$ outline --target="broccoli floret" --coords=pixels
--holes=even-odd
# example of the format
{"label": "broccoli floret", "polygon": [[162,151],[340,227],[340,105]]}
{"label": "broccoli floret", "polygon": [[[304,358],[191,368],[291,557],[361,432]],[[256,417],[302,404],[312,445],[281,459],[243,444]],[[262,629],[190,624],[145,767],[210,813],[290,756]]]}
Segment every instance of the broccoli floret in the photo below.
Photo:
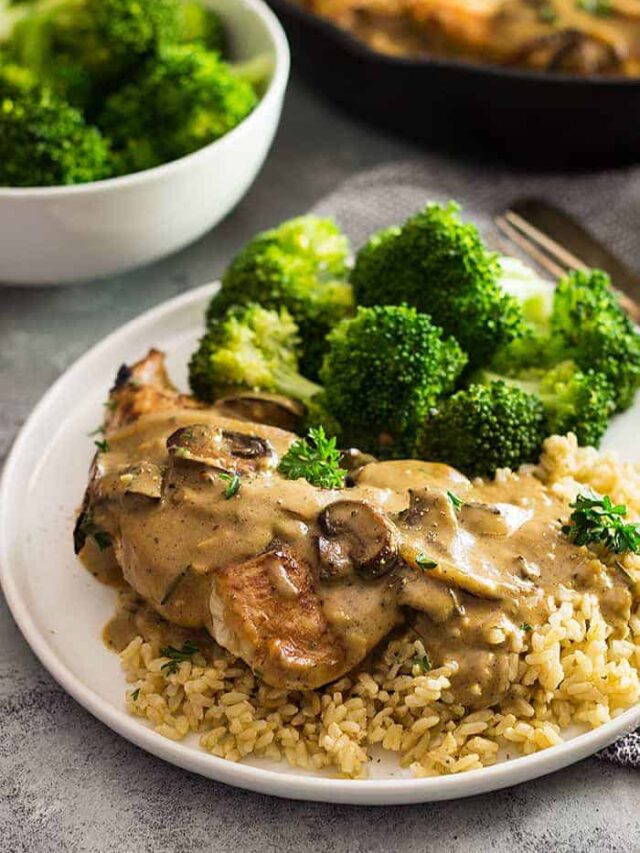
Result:
{"label": "broccoli floret", "polygon": [[178,38],[180,30],[179,11],[179,0],[84,0],[84,4],[90,16],[94,19],[98,34],[116,57],[125,59],[129,63],[132,55],[141,56],[156,52],[160,46],[174,42]]}
{"label": "broccoli floret", "polygon": [[17,187],[65,185],[99,180],[109,176],[111,167],[109,146],[98,130],[88,125],[77,110],[58,98],[47,89],[29,86],[25,89],[16,89],[15,79],[11,80],[2,72],[0,76],[0,185]]}
{"label": "broccoli floret", "polygon": [[640,335],[627,315],[620,306],[608,276],[602,270],[572,272],[558,283],[554,298],[553,312],[550,320],[551,336],[554,347],[561,357],[574,360],[584,372],[593,371],[603,374],[612,386],[616,409],[620,411],[630,407],[640,383]]}
{"label": "broccoli floret", "polygon": [[224,56],[227,50],[225,29],[221,19],[211,10],[205,7],[197,0],[185,0],[180,5],[178,12],[178,28],[176,41],[180,43],[200,43],[210,50],[214,50]]}
{"label": "broccoli floret", "polygon": [[149,60],[136,79],[109,96],[97,124],[111,138],[123,172],[137,171],[179,158],[199,149],[229,132],[253,110],[259,100],[252,85],[234,72],[217,54],[197,45],[166,47],[158,57]]}
{"label": "broccoli floret", "polygon": [[377,306],[368,308],[359,308],[355,317],[343,320],[328,336],[329,347],[320,372],[320,378],[324,386],[319,402],[340,425],[340,440],[363,450],[401,456],[412,452],[417,432],[429,410],[444,395],[452,391],[467,359],[453,338],[443,338],[442,330],[433,324],[429,317],[407,306]]}
{"label": "broccoli floret", "polygon": [[475,365],[485,364],[497,349],[520,335],[522,331],[522,313],[516,300],[504,293],[499,285],[500,267],[497,255],[486,249],[475,226],[461,222],[458,215],[459,206],[452,202],[444,207],[432,203],[399,227],[389,228],[373,236],[358,253],[351,280],[353,284],[357,303],[366,305],[407,303],[428,314],[446,333],[454,336],[469,355],[470,362]]}
{"label": "broccoli floret", "polygon": [[139,63],[141,58],[155,54],[162,45],[178,40],[180,35],[179,0],[49,0],[43,0],[15,12],[15,20],[7,45],[12,59],[32,69],[46,83],[79,106],[87,106],[104,89],[112,86]]}
{"label": "broccoli floret", "polygon": [[43,3],[27,7],[25,14],[13,27],[10,38],[5,47],[10,58],[33,72],[39,80],[74,106],[84,109],[97,97],[99,71],[108,67],[109,54],[104,45],[99,42],[95,27],[87,14],[75,4],[62,2],[55,4]]}
{"label": "broccoli floret", "polygon": [[286,221],[276,228],[257,235],[237,255],[223,277],[221,292],[211,301],[207,314],[208,322],[212,322],[232,303],[254,301],[271,308],[286,307],[300,328],[301,346],[301,369],[305,375],[316,379],[326,344],[326,333],[353,310],[353,298],[350,285],[345,281],[349,243],[333,221],[309,215]]}
{"label": "broccoli floret", "polygon": [[522,464],[536,461],[545,433],[543,404],[536,396],[498,380],[487,385],[474,384],[443,400],[427,419],[418,442],[418,453],[420,458],[447,463],[457,468],[469,476],[492,476],[497,469],[505,467],[516,469]]}
{"label": "broccoli floret", "polygon": [[223,316],[211,322],[189,364],[189,377],[192,390],[198,398],[209,402],[239,389],[262,390],[279,393],[306,402],[319,391],[319,387],[299,375],[296,352],[299,341],[298,327],[286,309],[268,310],[256,304],[231,306]]}
{"label": "broccoli floret", "polygon": [[476,381],[487,383],[502,379],[508,384],[516,386],[540,399],[545,410],[545,431],[546,435],[574,433],[581,445],[597,447],[608,426],[609,419],[615,408],[613,390],[605,376],[592,371],[584,374],[573,361],[565,361],[549,369],[531,369],[510,377],[504,377],[488,371],[483,371],[476,376]]}

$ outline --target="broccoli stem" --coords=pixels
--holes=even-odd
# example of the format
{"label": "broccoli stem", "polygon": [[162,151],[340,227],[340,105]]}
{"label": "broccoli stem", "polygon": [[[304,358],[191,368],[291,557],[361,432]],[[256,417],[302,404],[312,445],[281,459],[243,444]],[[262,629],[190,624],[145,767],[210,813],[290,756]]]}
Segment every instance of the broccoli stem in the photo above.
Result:
{"label": "broccoli stem", "polygon": [[256,91],[262,92],[271,77],[273,73],[274,67],[273,57],[268,53],[263,53],[253,58],[245,61],[229,63],[229,67],[233,75],[251,84]]}
{"label": "broccoli stem", "polygon": [[305,404],[309,403],[313,397],[321,391],[321,387],[295,371],[280,367],[275,369],[273,375],[274,384],[277,388],[279,392],[288,397],[294,398]]}

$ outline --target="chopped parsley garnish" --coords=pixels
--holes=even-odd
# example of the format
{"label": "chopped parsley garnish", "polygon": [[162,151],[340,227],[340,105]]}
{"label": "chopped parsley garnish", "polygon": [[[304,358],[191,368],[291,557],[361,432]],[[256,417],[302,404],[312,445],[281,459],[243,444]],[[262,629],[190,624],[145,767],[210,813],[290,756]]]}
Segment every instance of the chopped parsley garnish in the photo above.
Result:
{"label": "chopped parsley garnish", "polygon": [[101,552],[105,550],[112,544],[111,536],[100,528],[94,521],[93,512],[91,508],[84,511],[81,516],[74,532],[74,544],[76,549],[76,553],[79,553],[85,543],[86,538],[92,538]]}
{"label": "chopped parsley garnish", "polygon": [[140,688],[136,688],[130,695],[131,695],[131,699],[135,702],[138,698],[140,693]]}
{"label": "chopped parsley garnish", "polygon": [[463,501],[456,495],[450,491],[447,491],[447,495],[453,506],[455,511],[459,512],[463,505]]}
{"label": "chopped parsley garnish", "polygon": [[416,556],[415,561],[419,568],[423,570],[432,570],[438,566],[437,562],[433,560],[423,553],[420,553]]}
{"label": "chopped parsley garnish", "polygon": [[113,399],[109,399],[104,403],[104,407],[110,412],[114,412],[117,406],[117,402]]}
{"label": "chopped parsley garnish", "polygon": [[576,545],[600,544],[614,553],[640,553],[640,523],[625,523],[624,519],[627,513],[627,508],[624,504],[614,505],[608,495],[601,498],[578,495],[575,502],[570,505],[574,510],[570,517],[570,523],[563,525],[562,530]]}
{"label": "chopped parsley garnish", "polygon": [[190,565],[175,576],[166,589],[159,605],[164,606],[168,602],[175,592],[177,588],[189,571]]}
{"label": "chopped parsley garnish", "polygon": [[220,473],[219,476],[227,485],[224,491],[224,497],[228,500],[235,496],[240,489],[241,483],[240,478],[237,473],[232,474],[228,473]]}
{"label": "chopped parsley garnish", "polygon": [[557,20],[558,14],[554,6],[551,2],[543,2],[538,9],[538,17],[541,22],[552,24]]}
{"label": "chopped parsley garnish", "polygon": [[192,455],[186,448],[178,446],[170,447],[170,453],[175,457],[179,459],[183,459],[188,460],[192,458]]}
{"label": "chopped parsley garnish", "polygon": [[94,540],[100,551],[104,551],[111,546],[112,542],[111,538],[109,534],[101,530],[97,530],[91,534]]}
{"label": "chopped parsley garnish", "polygon": [[322,427],[309,429],[307,437],[294,442],[281,460],[278,469],[287,479],[305,479],[314,486],[327,489],[341,489],[344,485],[344,481],[347,471],[340,467],[341,454],[336,445],[336,437],[327,437]]}
{"label": "chopped parsley garnish", "polygon": [[100,425],[99,427],[87,434],[91,437],[101,434],[104,434],[105,430],[105,426],[104,425]]}
{"label": "chopped parsley garnish", "polygon": [[528,633],[532,631],[533,630],[532,626],[528,623],[525,622],[521,624],[520,629],[524,632]]}
{"label": "chopped parsley garnish", "polygon": [[577,0],[577,7],[582,10],[597,17],[608,17],[612,12],[610,0]]}
{"label": "chopped parsley garnish", "polygon": [[160,649],[160,654],[171,659],[160,667],[167,675],[171,675],[177,672],[181,662],[189,660],[191,656],[199,651],[198,647],[189,641],[185,641],[181,650],[171,646],[164,647]]}
{"label": "chopped parsley garnish", "polygon": [[421,669],[423,673],[429,672],[432,668],[432,664],[427,653],[425,655],[421,657],[417,657],[413,659],[413,665],[417,666]]}
{"label": "chopped parsley garnish", "polygon": [[109,445],[108,440],[105,439],[101,440],[95,440],[94,443],[97,448],[98,448],[99,452],[105,453],[109,453]]}

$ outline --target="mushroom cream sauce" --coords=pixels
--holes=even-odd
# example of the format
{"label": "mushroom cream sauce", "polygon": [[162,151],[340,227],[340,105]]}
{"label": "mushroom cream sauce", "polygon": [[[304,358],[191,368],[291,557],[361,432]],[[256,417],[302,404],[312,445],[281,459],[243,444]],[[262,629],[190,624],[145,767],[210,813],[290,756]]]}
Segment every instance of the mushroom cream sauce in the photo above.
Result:
{"label": "mushroom cream sauce", "polygon": [[[493,482],[471,481],[448,466],[412,460],[371,462],[351,470],[344,490],[322,490],[303,480],[287,480],[277,472],[278,460],[296,437],[275,427],[226,418],[214,409],[155,411],[108,434],[108,451],[97,455],[90,485],[92,523],[111,537],[114,548],[101,553],[89,538],[81,557],[96,576],[113,581],[113,556],[133,591],[122,592],[123,607],[106,629],[106,640],[120,651],[137,635],[161,630],[168,620],[176,643],[186,635],[182,629],[205,629],[224,647],[245,660],[269,686],[306,690],[333,681],[360,664],[398,625],[411,625],[420,637],[434,668],[454,660],[451,689],[456,701],[470,708],[487,708],[506,695],[511,683],[507,637],[528,632],[548,620],[550,598],[562,588],[594,594],[615,637],[627,637],[633,596],[624,573],[603,563],[587,549],[574,546],[560,530],[570,508],[539,480],[533,468],[497,477]],[[236,492],[220,473],[238,473],[240,485]]]}

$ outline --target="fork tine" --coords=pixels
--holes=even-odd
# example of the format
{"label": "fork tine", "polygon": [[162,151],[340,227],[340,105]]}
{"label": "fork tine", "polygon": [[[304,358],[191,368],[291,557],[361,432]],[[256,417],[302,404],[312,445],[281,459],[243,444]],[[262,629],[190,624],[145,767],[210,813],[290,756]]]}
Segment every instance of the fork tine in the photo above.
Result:
{"label": "fork tine", "polygon": [[567,269],[584,270],[588,268],[584,262],[526,220],[521,215],[509,209],[505,214],[506,221],[514,228],[542,249],[554,260]]}
{"label": "fork tine", "polygon": [[542,268],[548,272],[556,279],[564,276],[567,271],[567,267],[559,265],[541,250],[536,244],[526,237],[512,225],[507,220],[504,216],[495,216],[494,221],[499,231],[503,234],[527,255],[531,258]]}

